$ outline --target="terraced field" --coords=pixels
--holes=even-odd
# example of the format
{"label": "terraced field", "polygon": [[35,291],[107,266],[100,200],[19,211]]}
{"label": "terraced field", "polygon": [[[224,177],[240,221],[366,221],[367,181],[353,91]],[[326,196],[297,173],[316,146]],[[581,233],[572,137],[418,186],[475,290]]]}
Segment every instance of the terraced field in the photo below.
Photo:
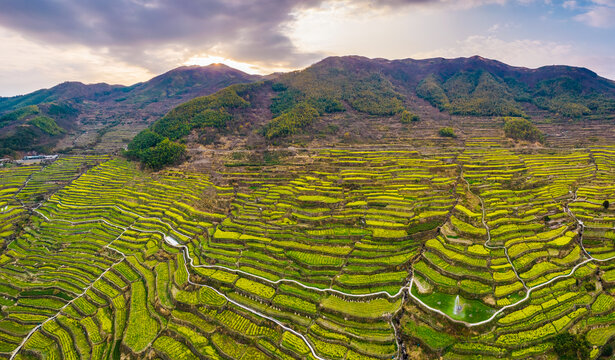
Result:
{"label": "terraced field", "polygon": [[606,201],[615,202],[615,148],[519,151],[499,147],[498,138],[472,138],[460,149],[429,151],[362,149],[304,151],[273,166],[246,165],[220,154],[219,164],[206,174],[177,169],[147,174],[123,159],[103,157],[64,157],[49,166],[3,168],[0,173],[0,234],[3,250],[0,259],[0,357],[10,359],[88,359],[152,358],[175,359],[297,359],[486,358],[524,358],[542,355],[555,359],[554,338],[563,333],[581,334],[590,344],[592,359],[597,357],[615,334],[615,213]]}

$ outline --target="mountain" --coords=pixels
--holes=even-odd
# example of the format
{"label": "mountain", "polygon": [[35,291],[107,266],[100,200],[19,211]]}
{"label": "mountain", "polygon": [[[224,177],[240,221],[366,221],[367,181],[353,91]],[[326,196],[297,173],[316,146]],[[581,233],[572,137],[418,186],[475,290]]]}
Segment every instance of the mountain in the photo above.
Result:
{"label": "mountain", "polygon": [[64,136],[68,130],[73,128],[78,112],[75,108],[65,104],[48,103],[39,105],[28,105],[6,114],[0,117],[0,155],[10,154],[15,151],[26,151],[48,152],[60,138]]}
{"label": "mountain", "polygon": [[[65,82],[49,89],[39,90],[29,94],[7,98],[0,98],[0,115],[4,120],[0,122],[0,128],[6,128],[0,136],[0,153],[6,154],[15,151],[50,150],[59,143],[64,149],[77,146],[93,148],[105,134],[119,127],[126,130],[123,138],[132,136],[175,106],[196,97],[211,94],[232,84],[243,83],[259,80],[260,76],[250,75],[221,64],[213,64],[206,66],[184,66],[170,71],[145,82],[130,86],[110,85],[102,83],[89,85],[78,82]],[[7,131],[22,128],[30,119],[20,114],[32,112],[32,106],[38,106],[37,114],[52,105],[71,108],[71,116],[61,118],[58,125],[62,131],[53,135],[38,133],[24,137],[23,132]],[[123,146],[121,141],[114,144],[109,150]],[[12,139],[17,133],[22,139]]]}
{"label": "mountain", "polygon": [[250,75],[236,69],[227,66],[223,64],[213,64],[205,67],[195,65],[179,67],[145,82],[131,86],[124,99],[114,99],[117,101],[125,101],[129,103],[141,104],[147,102],[158,102],[168,98],[184,99],[211,94],[213,89],[218,90],[233,84],[260,80],[260,76],[256,75]]}
{"label": "mountain", "polygon": [[615,82],[601,77],[588,69],[568,66],[547,66],[536,69],[509,66],[501,62],[477,56],[467,58],[447,59],[439,58],[420,60],[407,59],[401,60],[369,59],[361,57],[330,57],[305,70],[317,74],[329,71],[365,71],[382,74],[398,89],[412,96],[417,95],[441,110],[460,115],[495,116],[513,115],[522,117],[530,104],[550,112],[555,116],[574,118],[590,115],[599,115],[612,113],[614,109]]}
{"label": "mountain", "polygon": [[49,89],[42,89],[29,94],[12,97],[0,97],[0,114],[30,105],[37,105],[42,103],[72,101],[77,103],[85,101],[102,102],[127,102],[140,105],[147,103],[164,101],[170,99],[179,101],[198,96],[208,95],[218,90],[233,84],[259,80],[260,76],[245,73],[222,64],[213,64],[206,66],[182,66],[155,77],[148,81],[130,86],[112,85],[103,83],[95,84],[84,84],[80,82],[65,82]]}
{"label": "mountain", "polygon": [[[328,57],[303,70],[263,77],[250,75],[221,64],[179,67],[143,83],[126,86],[69,82],[21,96],[0,99],[1,128],[5,128],[0,137],[0,152],[4,154],[16,151],[74,149],[81,151],[110,152],[122,148],[140,131],[148,127],[163,138],[203,145],[221,144],[257,147],[293,143],[299,145],[338,142],[379,142],[388,137],[411,137],[408,124],[400,127],[401,122],[411,122],[414,130],[433,133],[433,126],[458,126],[468,117],[476,119],[512,116],[541,121],[579,121],[612,119],[615,112],[615,82],[601,77],[588,69],[566,66],[549,66],[533,69],[510,66],[501,62],[480,57],[449,59],[402,60],[372,59],[358,56]],[[61,131],[52,135],[36,130],[24,138],[21,131],[32,130],[32,114],[24,117],[19,114],[32,112],[30,106],[38,106],[37,114],[53,120]],[[45,112],[52,105],[71,109],[70,115],[57,116]],[[12,139],[17,134],[28,141]],[[382,131],[386,127],[395,131]]]}
{"label": "mountain", "polygon": [[[552,122],[612,119],[615,112],[615,82],[601,77],[588,69],[566,66],[549,66],[533,69],[509,66],[501,62],[478,57],[450,59],[402,60],[371,59],[357,56],[327,58],[303,70],[279,75],[258,83],[233,85],[209,96],[196,98],[177,107],[155,122],[129,145],[131,157],[145,159],[156,152],[156,146],[164,140],[187,142],[192,146],[211,144],[254,147],[288,144],[315,146],[343,142],[381,143],[388,138],[413,137],[410,128],[430,134],[435,133],[434,126],[455,126],[464,131],[473,131],[477,120],[492,119],[482,125],[503,124],[502,118],[516,117],[515,123],[509,123],[508,130],[515,129],[521,139],[544,139],[528,120]],[[463,121],[473,123],[468,127],[460,128]],[[400,125],[414,122],[428,125]],[[454,135],[449,130],[440,133]]]}
{"label": "mountain", "polygon": [[125,87],[116,85],[109,85],[104,83],[94,84],[84,84],[80,82],[65,82],[48,89],[38,90],[29,94],[12,97],[0,97],[0,114],[15,110],[30,105],[36,105],[44,103],[72,101],[75,102],[80,102],[84,100],[91,100],[111,94]]}

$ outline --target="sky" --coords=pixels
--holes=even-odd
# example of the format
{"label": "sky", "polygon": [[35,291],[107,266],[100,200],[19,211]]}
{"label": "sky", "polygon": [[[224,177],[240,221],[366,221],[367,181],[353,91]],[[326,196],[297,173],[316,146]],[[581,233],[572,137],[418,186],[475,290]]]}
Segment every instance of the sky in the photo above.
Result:
{"label": "sky", "polygon": [[128,85],[140,82],[179,66],[223,63],[250,73],[259,74],[300,69],[331,55],[357,55],[390,59],[443,57],[450,58],[478,55],[515,65],[534,68],[546,65],[561,64],[586,67],[607,78],[615,79],[615,0],[285,0],[0,0],[0,96],[13,96],[52,86],[65,81],[98,82]]}

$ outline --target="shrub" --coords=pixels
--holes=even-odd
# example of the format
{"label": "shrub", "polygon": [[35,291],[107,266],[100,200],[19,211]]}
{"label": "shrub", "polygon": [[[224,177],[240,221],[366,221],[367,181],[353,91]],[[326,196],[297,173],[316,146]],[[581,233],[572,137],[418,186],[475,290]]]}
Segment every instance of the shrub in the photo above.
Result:
{"label": "shrub", "polygon": [[438,133],[441,137],[448,137],[455,138],[456,136],[456,135],[453,128],[449,127],[444,127],[440,129]]}
{"label": "shrub", "polygon": [[409,110],[404,110],[400,113],[400,117],[401,123],[407,124],[413,122],[418,121],[420,120],[419,116],[415,114],[408,111]]}
{"label": "shrub", "polygon": [[523,140],[533,142],[540,142],[544,141],[544,136],[529,120],[522,118],[504,118],[505,123],[504,126],[504,131],[506,136],[515,140]]}

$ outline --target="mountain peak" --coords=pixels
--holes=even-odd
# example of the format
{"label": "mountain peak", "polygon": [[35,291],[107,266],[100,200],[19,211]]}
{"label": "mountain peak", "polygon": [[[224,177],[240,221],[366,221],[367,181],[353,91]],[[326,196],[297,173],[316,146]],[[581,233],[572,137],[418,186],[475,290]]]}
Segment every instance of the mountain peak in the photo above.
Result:
{"label": "mountain peak", "polygon": [[247,76],[253,76],[242,71],[222,63],[213,63],[206,65],[200,65],[194,64],[181,66],[168,71],[159,76],[163,76],[167,74],[173,74],[183,72],[191,72],[214,73],[229,73],[244,74]]}

